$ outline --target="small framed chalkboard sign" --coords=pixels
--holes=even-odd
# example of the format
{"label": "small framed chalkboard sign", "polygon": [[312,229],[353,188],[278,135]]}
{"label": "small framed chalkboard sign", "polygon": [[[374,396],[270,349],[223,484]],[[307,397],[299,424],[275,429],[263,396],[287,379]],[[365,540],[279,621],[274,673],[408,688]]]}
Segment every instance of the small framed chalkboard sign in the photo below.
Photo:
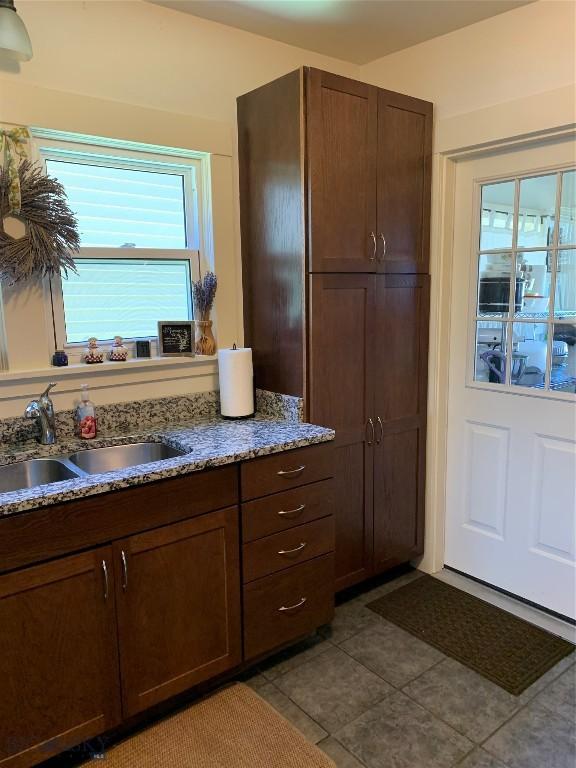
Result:
{"label": "small framed chalkboard sign", "polygon": [[159,355],[164,356],[182,356],[195,357],[195,325],[194,321],[158,321],[158,347]]}

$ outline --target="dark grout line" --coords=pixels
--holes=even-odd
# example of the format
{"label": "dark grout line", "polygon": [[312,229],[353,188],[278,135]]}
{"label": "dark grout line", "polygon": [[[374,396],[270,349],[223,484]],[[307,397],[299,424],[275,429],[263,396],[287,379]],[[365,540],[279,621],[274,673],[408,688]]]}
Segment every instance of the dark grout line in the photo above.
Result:
{"label": "dark grout line", "polygon": [[[348,750],[334,735],[330,734],[322,741],[325,741],[331,738],[335,742],[342,747],[342,749],[354,759],[362,766],[365,768],[369,768],[364,761]],[[338,764],[335,768],[339,768]],[[321,741],[320,743],[316,746],[320,746]]]}
{"label": "dark grout line", "polygon": [[[545,691],[563,674],[571,668],[569,666],[568,668],[556,676],[545,686],[524,703],[519,706],[518,709],[513,712],[511,716],[504,721],[488,736],[480,744],[482,747],[514,718],[534,703],[536,698]],[[573,722],[556,712],[554,712],[544,705],[541,704],[550,714],[560,718],[565,721],[573,725]]]}

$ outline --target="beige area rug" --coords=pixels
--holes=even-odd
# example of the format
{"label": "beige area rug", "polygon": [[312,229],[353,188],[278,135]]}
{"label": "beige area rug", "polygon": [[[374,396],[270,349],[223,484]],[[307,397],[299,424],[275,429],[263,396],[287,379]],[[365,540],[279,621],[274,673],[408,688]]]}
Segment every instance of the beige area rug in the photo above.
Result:
{"label": "beige area rug", "polygon": [[[244,684],[234,684],[128,739],[107,751],[101,765],[105,768],[336,768],[334,762],[310,742],[267,703]],[[84,765],[94,766],[94,760]]]}

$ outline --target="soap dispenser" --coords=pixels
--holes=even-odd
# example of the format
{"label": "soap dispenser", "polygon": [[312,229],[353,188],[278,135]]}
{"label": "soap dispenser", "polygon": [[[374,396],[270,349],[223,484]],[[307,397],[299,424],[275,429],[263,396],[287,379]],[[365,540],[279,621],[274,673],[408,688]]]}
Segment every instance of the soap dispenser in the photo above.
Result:
{"label": "soap dispenser", "polygon": [[96,437],[97,431],[97,423],[94,403],[89,398],[88,385],[84,383],[81,387],[81,400],[76,409],[75,419],[77,436],[83,439],[92,439]]}

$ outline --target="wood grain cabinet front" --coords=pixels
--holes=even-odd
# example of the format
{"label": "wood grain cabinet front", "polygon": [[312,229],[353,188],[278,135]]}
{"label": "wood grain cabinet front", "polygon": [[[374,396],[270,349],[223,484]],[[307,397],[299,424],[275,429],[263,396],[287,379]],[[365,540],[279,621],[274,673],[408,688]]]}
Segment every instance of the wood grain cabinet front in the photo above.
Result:
{"label": "wood grain cabinet front", "polygon": [[[425,302],[429,256],[433,105],[424,101],[306,66],[238,98],[239,169],[245,342],[254,350],[254,386],[303,399],[304,419],[336,429],[332,463],[335,485],[336,555],[336,590],[346,589],[422,552],[426,430],[425,398],[414,411],[414,395],[425,391],[428,312]],[[243,500],[283,490],[278,483],[267,490],[256,477],[255,488],[243,485]],[[272,199],[268,191],[278,185],[280,171],[282,194]],[[262,302],[263,294],[275,299]]]}
{"label": "wood grain cabinet front", "polygon": [[241,464],[241,496],[243,501],[249,500],[283,491],[328,478],[333,477],[333,451],[330,443],[300,448],[255,459]]}
{"label": "wood grain cabinet front", "polygon": [[328,516],[252,542],[243,546],[243,579],[245,583],[290,567],[297,564],[334,551],[334,523],[332,515]]}
{"label": "wood grain cabinet front", "polygon": [[118,613],[121,669],[124,715],[130,716],[235,666],[241,662],[240,578],[238,528],[238,509],[234,507],[137,535],[114,544]]}
{"label": "wood grain cabinet front", "polygon": [[113,586],[112,547],[101,547],[88,552],[0,576],[0,767],[5,768],[27,768],[113,727],[120,721],[120,691],[116,635],[115,596]]}
{"label": "wood grain cabinet front", "polygon": [[[246,642],[245,660],[309,633],[332,617],[334,572],[331,497],[332,452],[329,446],[313,446],[226,468],[128,490],[53,507],[51,519],[46,509],[19,516],[16,525],[0,526],[8,538],[0,547],[8,556],[0,564],[0,768],[28,768],[119,725],[123,721],[190,688],[239,666],[242,661],[242,615],[238,475],[242,472],[249,497],[281,489],[265,512],[258,502],[247,503],[254,539],[244,545],[245,578],[253,580],[245,588],[244,638]],[[10,564],[41,563],[9,571]],[[36,541],[39,532],[48,538]]]}
{"label": "wood grain cabinet front", "polygon": [[242,539],[244,543],[277,533],[315,520],[332,513],[334,501],[334,479],[328,479],[245,503],[241,506],[242,518]]}
{"label": "wood grain cabinet front", "polygon": [[244,654],[246,660],[254,659],[292,641],[304,636],[332,619],[334,614],[334,558],[332,553],[254,581],[244,586]]}

